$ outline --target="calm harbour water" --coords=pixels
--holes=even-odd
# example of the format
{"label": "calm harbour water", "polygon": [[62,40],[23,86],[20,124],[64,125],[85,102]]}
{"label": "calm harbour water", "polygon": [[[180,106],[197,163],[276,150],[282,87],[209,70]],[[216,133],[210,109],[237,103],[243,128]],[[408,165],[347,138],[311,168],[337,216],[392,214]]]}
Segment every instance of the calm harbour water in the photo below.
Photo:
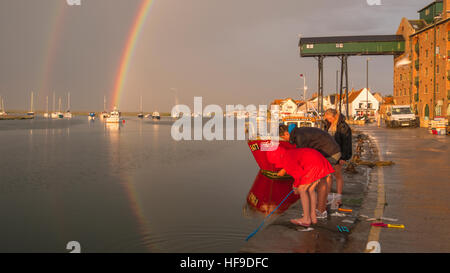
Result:
{"label": "calm harbour water", "polygon": [[154,122],[148,119],[126,118],[126,124],[108,125],[98,120],[91,122],[85,117],[76,117],[71,120],[48,120],[37,118],[33,120],[0,121],[0,214],[2,221],[0,228],[0,252],[69,252],[65,245],[70,241],[79,241],[82,252],[236,252],[241,248],[247,235],[258,226],[263,216],[246,211],[246,197],[259,169],[249,150],[245,141],[174,141],[170,135],[171,123],[170,119]]}

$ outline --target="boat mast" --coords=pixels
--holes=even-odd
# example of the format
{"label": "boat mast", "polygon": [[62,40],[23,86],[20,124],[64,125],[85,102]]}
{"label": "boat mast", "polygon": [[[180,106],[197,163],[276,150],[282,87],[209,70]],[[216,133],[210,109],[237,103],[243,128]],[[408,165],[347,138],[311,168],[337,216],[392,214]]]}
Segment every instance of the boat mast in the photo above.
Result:
{"label": "boat mast", "polygon": [[68,92],[68,108],[67,110],[69,113],[70,109],[70,92]]}
{"label": "boat mast", "polygon": [[49,111],[49,106],[48,108],[49,103],[49,99],[47,95],[46,98],[46,113],[50,112]]}
{"label": "boat mast", "polygon": [[142,94],[140,97],[140,111],[142,114],[143,109],[142,102]]}
{"label": "boat mast", "polygon": [[54,91],[53,98],[53,112],[57,111],[56,110],[56,106],[54,105],[56,105],[55,98],[55,93]]}
{"label": "boat mast", "polygon": [[59,97],[59,112],[61,112],[61,97]]}
{"label": "boat mast", "polygon": [[31,107],[30,111],[32,114],[33,110],[33,95],[34,95],[32,91],[31,93],[31,103],[30,105]]}
{"label": "boat mast", "polygon": [[104,95],[104,107],[103,112],[106,112],[106,95]]}

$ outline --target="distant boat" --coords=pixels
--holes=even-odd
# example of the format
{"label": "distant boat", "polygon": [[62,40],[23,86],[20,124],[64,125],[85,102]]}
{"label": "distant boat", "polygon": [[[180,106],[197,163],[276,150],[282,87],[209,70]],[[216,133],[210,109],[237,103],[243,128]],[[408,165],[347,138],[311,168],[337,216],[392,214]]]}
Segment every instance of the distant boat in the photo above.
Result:
{"label": "distant boat", "polygon": [[55,114],[57,114],[57,118],[64,118],[64,116],[62,112],[61,111],[61,98],[59,98],[59,109],[57,113]]}
{"label": "distant boat", "polygon": [[155,119],[160,120],[160,116],[159,112],[153,112],[152,115],[152,119]]}
{"label": "distant boat", "polygon": [[140,96],[140,113],[136,116],[139,118],[143,118],[144,116],[143,111],[142,100],[142,96]]}
{"label": "distant boat", "polygon": [[2,97],[0,97],[1,105],[0,116],[2,116],[7,115],[6,110],[5,112],[4,101]]}
{"label": "distant boat", "polygon": [[56,112],[55,101],[56,97],[55,99],[55,91],[53,94],[53,109],[52,107],[53,112],[51,114],[51,118],[53,119],[57,119],[59,118],[59,114],[60,113]]}
{"label": "distant boat", "polygon": [[120,113],[117,108],[116,106],[115,106],[113,111],[110,113],[106,119],[106,122],[109,123],[120,123]]}
{"label": "distant boat", "polygon": [[174,112],[176,113],[172,113],[172,118],[174,119],[178,119],[182,117],[183,115],[183,113],[181,112]]}
{"label": "distant boat", "polygon": [[35,114],[33,110],[34,98],[34,94],[35,93],[31,92],[31,96],[30,111],[26,114],[29,116],[33,116],[34,118],[34,114]]}
{"label": "distant boat", "polygon": [[96,115],[95,112],[90,112],[88,116],[88,120],[95,120]]}
{"label": "distant boat", "polygon": [[68,94],[68,107],[66,113],[64,114],[64,118],[66,118],[71,119],[72,117],[72,115],[70,111],[70,91]]}
{"label": "distant boat", "polygon": [[49,112],[49,108],[48,103],[49,105],[48,96],[46,96],[46,112],[43,114],[44,118],[49,118],[50,116]]}
{"label": "distant boat", "polygon": [[147,114],[146,116],[145,114],[145,118],[151,118],[151,114]]}
{"label": "distant boat", "polygon": [[104,107],[103,111],[100,115],[101,120],[102,119],[106,119],[109,115],[107,111],[106,110],[106,96],[104,96]]}

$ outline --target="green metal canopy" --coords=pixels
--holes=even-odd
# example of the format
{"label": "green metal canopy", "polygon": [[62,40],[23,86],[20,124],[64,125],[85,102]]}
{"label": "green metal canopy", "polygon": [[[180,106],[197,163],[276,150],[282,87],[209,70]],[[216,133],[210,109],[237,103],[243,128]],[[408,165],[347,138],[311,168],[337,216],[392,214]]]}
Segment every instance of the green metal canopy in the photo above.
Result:
{"label": "green metal canopy", "polygon": [[370,36],[347,36],[325,37],[313,37],[301,38],[299,44],[301,58],[302,57],[333,56],[351,55],[355,56],[364,55],[400,55],[404,53],[405,49],[405,41],[402,35],[372,35]]}

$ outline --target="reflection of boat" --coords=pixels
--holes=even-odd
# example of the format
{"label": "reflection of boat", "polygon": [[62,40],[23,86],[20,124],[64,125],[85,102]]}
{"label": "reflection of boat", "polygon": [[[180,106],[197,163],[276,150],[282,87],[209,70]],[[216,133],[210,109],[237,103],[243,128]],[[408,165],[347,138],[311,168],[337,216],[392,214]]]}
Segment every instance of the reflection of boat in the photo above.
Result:
{"label": "reflection of boat", "polygon": [[[294,181],[292,178],[280,180],[281,179],[272,179],[265,175],[263,171],[259,171],[249,192],[247,196],[247,203],[250,207],[266,214],[272,212],[290,192],[292,189],[292,185]],[[277,213],[281,213],[288,209],[291,205],[299,200],[299,196],[297,195],[291,194],[285,202],[278,208]]]}
{"label": "reflection of boat", "polygon": [[159,120],[160,119],[160,115],[159,112],[153,112],[152,115],[152,119],[156,119]]}
{"label": "reflection of boat", "polygon": [[110,123],[106,122],[105,125],[106,129],[110,132],[118,132],[120,128],[120,123]]}
{"label": "reflection of boat", "polygon": [[120,121],[120,113],[117,108],[118,107],[114,107],[114,110],[110,113],[106,119],[106,122],[109,123],[119,123]]}

